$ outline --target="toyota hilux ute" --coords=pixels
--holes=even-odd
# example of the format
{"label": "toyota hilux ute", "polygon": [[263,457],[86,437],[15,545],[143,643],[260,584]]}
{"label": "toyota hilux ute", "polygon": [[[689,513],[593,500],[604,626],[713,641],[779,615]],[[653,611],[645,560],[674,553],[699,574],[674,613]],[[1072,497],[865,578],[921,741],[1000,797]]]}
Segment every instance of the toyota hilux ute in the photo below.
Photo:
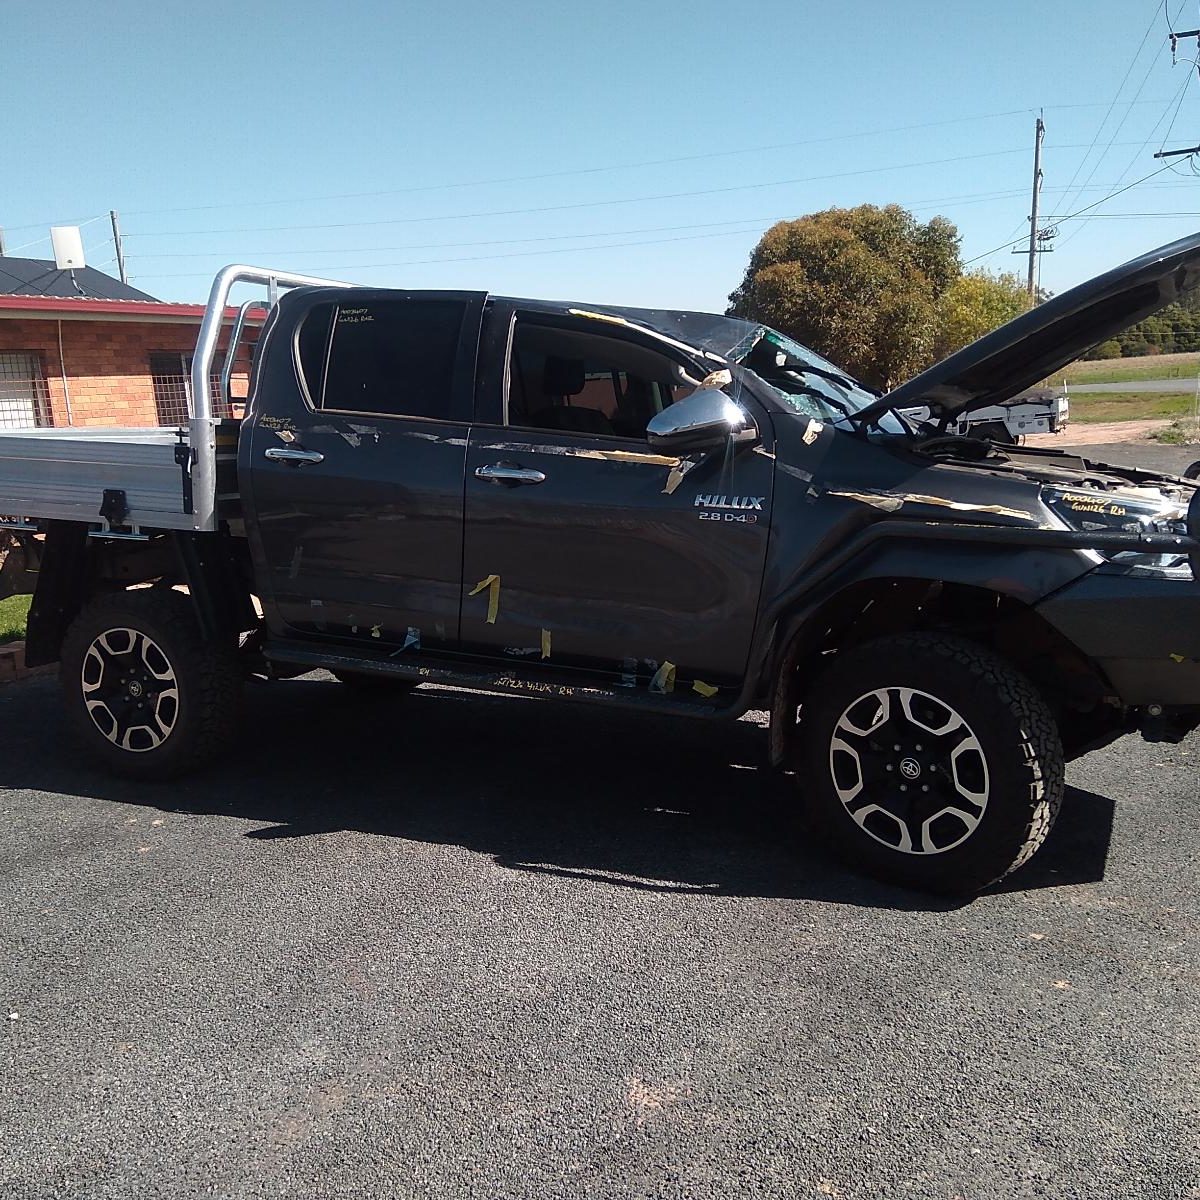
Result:
{"label": "toyota hilux ute", "polygon": [[[771,759],[792,774],[797,810],[858,868],[918,888],[965,893],[982,888],[1025,862],[1046,839],[1064,794],[1064,762],[1127,733],[1176,741],[1200,724],[1200,493],[1195,482],[1150,471],[1104,466],[1058,450],[1001,445],[950,431],[963,412],[1001,403],[1188,290],[1200,279],[1200,234],[1158,249],[1046,302],[879,398],[841,369],[771,328],[730,317],[440,292],[370,289],[248,267],[227,267],[215,280],[193,363],[191,420],[180,430],[46,430],[0,436],[0,511],[39,568],[26,645],[30,664],[59,662],[68,721],[82,745],[111,770],[152,779],[182,773],[217,755],[238,730],[242,682],[326,669],[371,704],[429,682],[717,720],[769,708]],[[231,287],[248,282],[268,287],[244,420],[216,419],[213,375]],[[226,339],[224,385],[255,304],[245,303]],[[919,425],[899,414],[927,408]]]}

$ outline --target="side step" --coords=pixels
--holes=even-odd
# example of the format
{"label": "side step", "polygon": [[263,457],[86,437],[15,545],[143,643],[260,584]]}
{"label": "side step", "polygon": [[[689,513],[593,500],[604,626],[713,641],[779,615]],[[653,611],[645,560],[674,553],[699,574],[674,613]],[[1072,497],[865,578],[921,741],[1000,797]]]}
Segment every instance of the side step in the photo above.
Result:
{"label": "side step", "polygon": [[445,660],[407,653],[403,660],[326,648],[318,649],[307,643],[283,639],[269,642],[262,652],[269,662],[333,671],[354,671],[425,683],[431,683],[538,698],[604,704],[608,707],[700,718],[730,718],[740,716],[742,709],[735,707],[738,692],[733,688],[723,689],[734,703],[721,704],[691,691],[665,694],[650,692],[642,682],[636,687],[579,682],[579,677],[545,668],[531,668],[518,662],[498,664],[493,668],[478,663],[449,665]]}

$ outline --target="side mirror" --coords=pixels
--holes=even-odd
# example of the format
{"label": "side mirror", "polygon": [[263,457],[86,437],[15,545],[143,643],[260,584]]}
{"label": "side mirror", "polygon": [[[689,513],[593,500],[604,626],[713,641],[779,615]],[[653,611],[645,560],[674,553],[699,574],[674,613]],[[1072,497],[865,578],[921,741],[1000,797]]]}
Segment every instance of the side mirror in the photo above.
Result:
{"label": "side mirror", "polygon": [[655,415],[647,424],[647,439],[650,447],[678,451],[715,447],[733,440],[746,440],[741,435],[754,436],[754,428],[747,413],[723,392],[714,388],[702,388]]}

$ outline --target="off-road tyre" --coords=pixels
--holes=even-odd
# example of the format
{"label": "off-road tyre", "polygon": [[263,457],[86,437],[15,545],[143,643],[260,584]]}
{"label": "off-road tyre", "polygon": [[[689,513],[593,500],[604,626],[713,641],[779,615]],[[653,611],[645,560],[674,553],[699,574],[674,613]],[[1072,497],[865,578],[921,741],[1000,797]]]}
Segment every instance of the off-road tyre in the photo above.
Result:
{"label": "off-road tyre", "polygon": [[1184,472],[1184,477],[1190,479],[1200,479],[1200,459],[1190,465]]}
{"label": "off-road tyre", "polygon": [[68,628],[60,653],[60,676],[68,724],[78,744],[111,773],[148,780],[172,778],[192,772],[226,751],[238,730],[241,704],[242,674],[234,640],[204,639],[188,596],[162,587],[102,594],[89,601]]}
{"label": "off-road tyre", "polygon": [[809,823],[844,859],[871,876],[928,892],[959,895],[976,893],[1027,862],[1045,841],[1057,816],[1064,790],[1064,755],[1055,719],[1042,696],[1027,678],[990,651],[960,636],[918,633],[884,637],[840,653],[807,692],[800,720],[797,782],[807,800]]}
{"label": "off-road tyre", "polygon": [[366,672],[346,671],[339,670],[331,672],[339,682],[344,684],[357,694],[382,697],[389,695],[404,695],[414,690],[421,685],[416,681],[397,677]]}

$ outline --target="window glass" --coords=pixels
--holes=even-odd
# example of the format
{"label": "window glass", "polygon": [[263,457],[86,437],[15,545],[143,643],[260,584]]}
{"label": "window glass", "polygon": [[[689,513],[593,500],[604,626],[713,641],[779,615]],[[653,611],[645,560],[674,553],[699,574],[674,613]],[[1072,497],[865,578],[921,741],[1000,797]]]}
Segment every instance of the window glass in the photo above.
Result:
{"label": "window glass", "polygon": [[635,344],[593,334],[529,325],[517,327],[511,363],[508,397],[508,424],[593,435],[643,439],[649,419],[691,390],[682,380],[680,369],[659,355]]}
{"label": "window glass", "polygon": [[349,300],[340,304],[317,306],[306,318],[298,342],[300,365],[314,406],[323,409],[445,419],[451,416],[454,372],[465,306],[461,301],[364,301],[356,304]]}

